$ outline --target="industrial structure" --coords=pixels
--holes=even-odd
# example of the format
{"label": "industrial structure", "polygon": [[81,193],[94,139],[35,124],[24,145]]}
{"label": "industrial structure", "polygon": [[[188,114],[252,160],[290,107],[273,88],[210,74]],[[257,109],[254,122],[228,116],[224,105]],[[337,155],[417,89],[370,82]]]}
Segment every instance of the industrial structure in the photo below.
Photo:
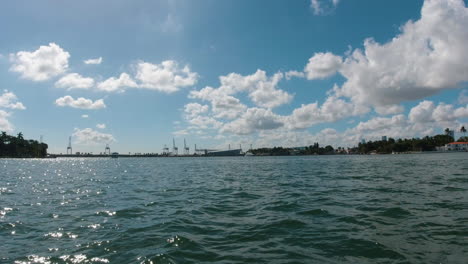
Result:
{"label": "industrial structure", "polygon": [[104,153],[106,155],[110,155],[111,153],[110,149],[109,144],[106,144],[106,145]]}
{"label": "industrial structure", "polygon": [[169,155],[169,149],[166,144],[165,146],[164,144],[163,153],[161,154],[165,155]]}
{"label": "industrial structure", "polygon": [[186,141],[184,137],[184,155],[189,155],[190,153],[189,152],[189,148],[186,144]]}
{"label": "industrial structure", "polygon": [[171,156],[177,156],[178,154],[178,146],[177,148],[175,144],[175,140],[173,137],[173,150],[171,154],[173,155]]}
{"label": "industrial structure", "polygon": [[69,138],[69,143],[67,149],[67,154],[72,155],[73,154],[72,150],[71,139],[71,135]]}

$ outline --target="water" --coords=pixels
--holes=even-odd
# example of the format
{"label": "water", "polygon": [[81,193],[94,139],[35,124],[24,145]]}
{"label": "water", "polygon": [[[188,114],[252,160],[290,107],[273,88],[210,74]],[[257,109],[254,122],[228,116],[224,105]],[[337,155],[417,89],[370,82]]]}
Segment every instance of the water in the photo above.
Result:
{"label": "water", "polygon": [[449,154],[349,156],[203,158],[144,158],[94,159],[0,160],[0,263],[465,263],[468,258],[468,153]]}

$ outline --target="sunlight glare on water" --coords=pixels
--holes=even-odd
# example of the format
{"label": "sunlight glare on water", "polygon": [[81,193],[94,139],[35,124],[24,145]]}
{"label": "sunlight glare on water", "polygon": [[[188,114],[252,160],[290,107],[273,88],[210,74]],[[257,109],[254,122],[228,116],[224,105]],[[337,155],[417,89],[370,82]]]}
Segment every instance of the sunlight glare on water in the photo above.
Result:
{"label": "sunlight glare on water", "polygon": [[468,200],[467,153],[448,154],[351,156],[201,158],[39,159],[0,159],[1,174],[0,191],[0,263],[266,263],[464,263],[468,255]]}

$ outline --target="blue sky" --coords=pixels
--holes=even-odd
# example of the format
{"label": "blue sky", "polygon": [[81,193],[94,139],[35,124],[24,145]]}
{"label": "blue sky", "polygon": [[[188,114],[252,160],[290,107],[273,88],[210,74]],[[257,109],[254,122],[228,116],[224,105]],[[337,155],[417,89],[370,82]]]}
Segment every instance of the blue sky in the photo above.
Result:
{"label": "blue sky", "polygon": [[302,146],[318,142],[335,146],[353,146],[361,139],[373,140],[384,135],[394,137],[420,137],[439,133],[447,127],[457,130],[467,124],[468,110],[468,54],[465,47],[468,40],[468,12],[464,0],[388,1],[363,0],[245,1],[193,1],[166,0],[162,1],[15,1],[2,3],[0,15],[0,130],[12,133],[23,132],[27,138],[39,139],[42,134],[52,153],[65,152],[70,135],[75,151],[102,152],[107,142],[118,152],[161,152],[164,144],[171,145],[173,136],[180,147],[185,137],[192,150],[195,143],[200,147],[225,148],[229,145],[282,146]]}

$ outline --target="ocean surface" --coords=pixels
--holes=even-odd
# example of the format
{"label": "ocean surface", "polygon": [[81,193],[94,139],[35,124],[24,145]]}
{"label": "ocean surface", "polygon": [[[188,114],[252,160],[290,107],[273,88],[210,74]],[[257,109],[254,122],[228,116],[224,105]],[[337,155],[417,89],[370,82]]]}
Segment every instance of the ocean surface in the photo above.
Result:
{"label": "ocean surface", "polygon": [[5,159],[0,159],[0,263],[468,263],[468,153],[443,154],[347,156],[184,158],[111,158]]}

